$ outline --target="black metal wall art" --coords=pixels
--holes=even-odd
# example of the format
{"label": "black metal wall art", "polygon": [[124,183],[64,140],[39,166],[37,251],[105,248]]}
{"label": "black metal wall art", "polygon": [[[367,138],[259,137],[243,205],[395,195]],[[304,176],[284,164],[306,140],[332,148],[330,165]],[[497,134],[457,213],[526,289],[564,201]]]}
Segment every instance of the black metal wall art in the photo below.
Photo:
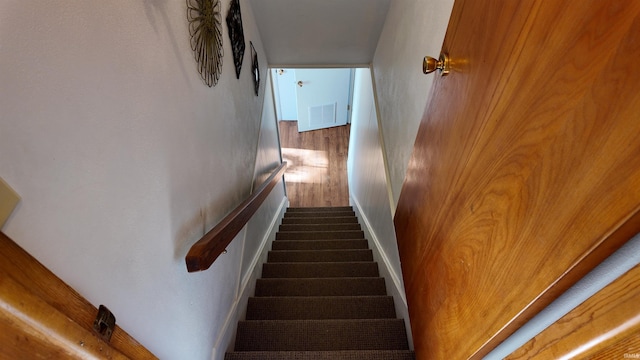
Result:
{"label": "black metal wall art", "polygon": [[256,96],[258,96],[259,92],[260,81],[260,77],[257,53],[251,41],[250,44],[252,63],[252,70],[255,92]]}
{"label": "black metal wall art", "polygon": [[222,71],[223,46],[222,42],[221,15],[221,8],[219,0],[186,0],[187,6],[187,17],[189,24],[190,42],[198,66],[198,70],[205,83],[210,87],[216,85]]}
{"label": "black metal wall art", "polygon": [[237,79],[239,79],[245,50],[245,44],[239,0],[231,0],[230,4],[230,8],[226,18],[229,36],[230,39]]}

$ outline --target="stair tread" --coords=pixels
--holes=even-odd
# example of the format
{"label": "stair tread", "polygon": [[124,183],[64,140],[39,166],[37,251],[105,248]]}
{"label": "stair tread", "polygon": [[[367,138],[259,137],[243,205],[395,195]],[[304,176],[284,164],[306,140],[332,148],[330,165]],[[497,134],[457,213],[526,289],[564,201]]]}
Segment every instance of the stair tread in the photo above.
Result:
{"label": "stair tread", "polygon": [[320,238],[316,239],[312,238],[308,238],[288,239],[275,239],[272,243],[283,241],[340,241],[359,240],[357,241],[368,240],[363,237],[351,238],[346,237],[344,238],[333,238],[335,239],[327,238]]}
{"label": "stair tread", "polygon": [[323,278],[346,277],[378,277],[379,275],[377,264],[378,263],[368,261],[364,262],[309,262],[287,263],[263,263],[262,278]]}
{"label": "stair tread", "polygon": [[279,240],[272,242],[272,250],[326,250],[349,249],[368,249],[369,247],[366,239],[349,239],[327,240]]}
{"label": "stair tread", "polygon": [[355,211],[319,211],[317,212],[285,212],[284,217],[287,218],[292,217],[290,218],[301,217],[355,217]]}
{"label": "stair tread", "polygon": [[321,224],[282,224],[278,227],[280,232],[297,231],[338,231],[361,230],[360,224],[356,223],[337,223],[335,224],[323,223]]}
{"label": "stair tread", "polygon": [[276,235],[276,240],[300,240],[305,239],[324,240],[347,239],[360,239],[364,238],[364,232],[361,230],[345,230],[341,231],[279,231]]}
{"label": "stair tread", "polygon": [[380,319],[384,318],[391,319],[396,317],[395,309],[392,296],[310,296],[306,297],[294,296],[250,297],[248,303],[246,320],[258,320],[313,319]]}
{"label": "stair tread", "polygon": [[361,262],[373,261],[373,257],[372,250],[368,249],[340,249],[318,250],[315,249],[311,250],[272,250],[268,252],[268,263],[295,262],[352,262],[356,261]]}
{"label": "stair tread", "polygon": [[334,207],[291,207],[287,208],[287,211],[295,212],[316,211],[341,211],[346,210],[351,211],[353,210],[352,206],[336,206]]}
{"label": "stair tread", "polygon": [[331,319],[329,320],[245,320],[238,323],[236,343],[236,351],[243,351],[314,350],[409,350],[403,319]]}
{"label": "stair tread", "polygon": [[372,250],[368,249],[319,249],[315,250],[311,249],[313,250],[270,250],[270,252],[277,253],[341,253],[358,252],[356,253],[365,252],[369,252]]}
{"label": "stair tread", "polygon": [[274,360],[278,359],[283,360],[415,360],[415,355],[413,351],[407,350],[345,350],[341,351],[244,351],[228,352],[225,357],[225,360]]}
{"label": "stair tread", "polygon": [[343,296],[366,295],[386,295],[385,278],[377,277],[340,277],[338,278],[265,278],[257,279],[255,292],[256,296]]}
{"label": "stair tread", "polygon": [[330,224],[353,223],[358,223],[357,217],[353,216],[339,216],[337,217],[284,217],[282,220],[282,224]]}

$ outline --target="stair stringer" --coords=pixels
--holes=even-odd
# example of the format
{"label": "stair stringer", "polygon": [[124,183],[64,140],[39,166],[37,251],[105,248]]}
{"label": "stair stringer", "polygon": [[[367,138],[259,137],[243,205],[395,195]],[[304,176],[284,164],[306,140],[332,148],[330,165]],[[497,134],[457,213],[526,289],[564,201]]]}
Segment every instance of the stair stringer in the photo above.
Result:
{"label": "stair stringer", "polygon": [[393,269],[388,256],[383,249],[380,242],[373,229],[370,222],[362,209],[360,204],[356,198],[350,196],[350,201],[356,216],[362,226],[365,236],[369,243],[369,247],[373,252],[374,261],[379,264],[379,268],[380,276],[384,278],[388,294],[393,297],[397,316],[399,318],[404,319],[409,347],[412,351],[414,348],[406,295],[402,278],[402,274]]}
{"label": "stair stringer", "polygon": [[264,236],[260,244],[260,250],[252,260],[246,275],[241,279],[236,298],[225,319],[224,325],[215,342],[212,351],[211,360],[224,360],[225,352],[233,350],[237,329],[238,321],[245,319],[246,311],[249,297],[253,296],[255,292],[256,280],[262,276],[262,264],[267,261],[268,252],[271,247],[271,243],[275,240],[278,229],[289,203],[288,197],[284,196],[277,211],[274,216],[269,227],[269,231],[265,232]]}

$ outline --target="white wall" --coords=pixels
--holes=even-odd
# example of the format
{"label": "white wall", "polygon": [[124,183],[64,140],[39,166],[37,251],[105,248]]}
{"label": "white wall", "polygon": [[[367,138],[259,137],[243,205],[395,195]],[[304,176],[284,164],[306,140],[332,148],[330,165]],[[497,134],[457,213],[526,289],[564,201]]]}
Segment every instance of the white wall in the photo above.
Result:
{"label": "white wall", "polygon": [[373,61],[376,93],[378,97],[386,160],[389,171],[393,212],[398,200],[413,147],[417,130],[425,108],[433,79],[435,74],[426,76],[422,74],[422,60],[426,54],[438,58],[453,5],[453,0],[394,0],[391,4],[377,47]]}
{"label": "white wall", "polygon": [[[279,166],[281,162],[281,156],[277,124],[274,107],[273,89],[271,85],[271,77],[267,73],[265,84],[265,99],[263,107],[262,122],[261,131],[256,162],[254,189],[262,184],[275,168]],[[272,220],[273,215],[279,212],[279,207],[285,198],[284,189],[284,182],[280,181],[273,191],[276,195],[267,199],[261,208],[247,225],[247,238],[245,244],[246,249],[243,260],[243,264],[249,264],[257,255],[257,250],[263,245],[261,241],[264,234],[264,224],[269,224]],[[243,266],[242,273],[242,277],[245,278],[248,272],[253,270],[248,267]]]}
{"label": "white wall", "polygon": [[[241,273],[238,279],[236,299],[227,311],[225,321],[215,343],[212,360],[223,360],[225,352],[233,349],[236,330],[238,321],[244,319],[246,312],[248,298],[254,295],[256,279],[261,276],[262,265],[267,259],[267,254],[275,237],[288,202],[285,196],[284,182],[280,181],[248,223],[243,231],[242,258],[236,265],[236,269]],[[272,78],[267,74],[264,80],[265,92],[262,113],[261,125],[254,176],[254,189],[261,185],[264,181],[281,162],[280,149],[277,124],[275,114],[273,88],[271,82]],[[237,238],[235,242],[241,242]]]}
{"label": "white wall", "polygon": [[398,316],[405,319],[410,340],[409,318],[395,231],[389,200],[386,191],[387,187],[382,150],[379,141],[380,137],[372,83],[372,75],[370,69],[360,68],[355,70],[354,94],[351,133],[347,163],[350,198],[362,226],[374,252],[374,258],[378,262],[381,275],[385,277],[388,294],[393,296]]}
{"label": "white wall", "polygon": [[[208,359],[237,298],[241,271],[243,243],[237,239],[208,271],[188,275],[183,259],[190,245],[248,195],[252,185],[265,87],[261,86],[259,98],[254,93],[247,50],[240,79],[236,80],[226,26],[223,30],[225,55],[223,73],[217,86],[209,89],[200,79],[189,43],[184,1],[136,1],[114,0],[95,2],[73,0],[38,2],[11,0],[0,3],[0,174],[22,197],[22,202],[2,230],[94,304],[105,304],[115,313],[118,323],[161,359]],[[246,42],[253,41],[261,61],[260,71],[264,80],[267,73],[264,51],[250,6],[241,1]],[[262,167],[275,161],[269,156],[260,161]],[[228,1],[223,1],[223,15],[227,13]]]}

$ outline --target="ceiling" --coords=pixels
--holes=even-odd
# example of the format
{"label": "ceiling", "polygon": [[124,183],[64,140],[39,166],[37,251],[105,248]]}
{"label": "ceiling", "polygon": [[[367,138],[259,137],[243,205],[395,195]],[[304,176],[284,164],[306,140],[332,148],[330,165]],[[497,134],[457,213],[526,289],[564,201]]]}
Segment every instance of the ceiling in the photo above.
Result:
{"label": "ceiling", "polygon": [[273,67],[356,65],[371,64],[378,40],[389,8],[390,0],[248,0],[252,8],[265,50],[268,64]]}

